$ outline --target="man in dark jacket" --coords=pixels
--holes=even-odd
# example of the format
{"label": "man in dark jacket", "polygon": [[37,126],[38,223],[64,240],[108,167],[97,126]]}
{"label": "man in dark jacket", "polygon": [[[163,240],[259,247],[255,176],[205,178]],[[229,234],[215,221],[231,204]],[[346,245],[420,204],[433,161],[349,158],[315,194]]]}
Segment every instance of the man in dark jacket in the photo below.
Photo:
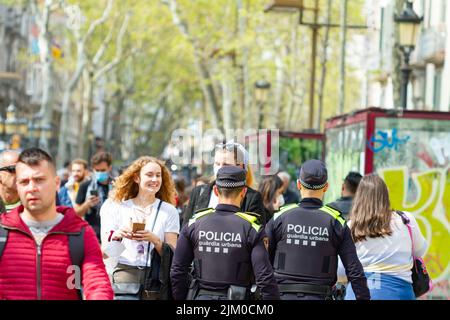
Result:
{"label": "man in dark jacket", "polygon": [[[219,169],[226,166],[237,166],[243,168],[244,170],[248,170],[248,157],[246,151],[241,144],[231,142],[233,143],[220,144],[216,146],[214,162],[214,174],[215,177]],[[187,223],[197,211],[207,208],[215,208],[218,203],[218,197],[214,195],[213,188],[215,184],[215,180],[206,185],[201,185],[193,189],[190,198],[189,203],[183,214],[183,225]],[[264,208],[262,198],[259,192],[247,187],[247,192],[244,199],[241,204],[240,211],[256,213],[262,217],[264,213]],[[261,221],[261,217],[259,222],[263,224],[267,221]]]}
{"label": "man in dark jacket", "polygon": [[353,199],[360,181],[362,179],[362,175],[356,172],[349,172],[344,181],[342,185],[342,189],[341,198],[340,198],[333,202],[327,205],[341,212],[344,218],[348,219],[352,204]]}
{"label": "man in dark jacket", "polygon": [[283,196],[285,204],[295,204],[300,202],[300,198],[298,192],[295,192],[290,189],[290,186],[291,178],[288,172],[283,171],[278,173],[278,177],[283,181]]}

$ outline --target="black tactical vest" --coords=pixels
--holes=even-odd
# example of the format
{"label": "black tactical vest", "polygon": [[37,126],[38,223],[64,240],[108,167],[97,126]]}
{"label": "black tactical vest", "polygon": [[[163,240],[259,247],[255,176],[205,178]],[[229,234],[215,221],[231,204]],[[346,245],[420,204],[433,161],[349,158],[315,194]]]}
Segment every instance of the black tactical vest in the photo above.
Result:
{"label": "black tactical vest", "polygon": [[249,215],[238,212],[234,214],[226,215],[215,214],[214,209],[210,209],[198,213],[190,220],[189,225],[195,223],[194,227],[195,229],[194,238],[196,243],[193,244],[194,250],[194,265],[196,276],[203,282],[208,283],[232,285],[243,286],[249,286],[253,278],[253,271],[251,261],[251,249],[248,245],[248,234],[251,228],[258,230],[260,226],[255,222],[256,218]]}
{"label": "black tactical vest", "polygon": [[328,207],[324,207],[315,210],[307,209],[303,209],[294,204],[285,207],[274,215],[274,220],[282,219],[282,236],[277,244],[274,263],[274,269],[276,274],[280,274],[292,277],[326,279],[333,279],[336,275],[338,261],[333,227],[336,219],[342,224],[346,222],[340,216],[339,212]]}

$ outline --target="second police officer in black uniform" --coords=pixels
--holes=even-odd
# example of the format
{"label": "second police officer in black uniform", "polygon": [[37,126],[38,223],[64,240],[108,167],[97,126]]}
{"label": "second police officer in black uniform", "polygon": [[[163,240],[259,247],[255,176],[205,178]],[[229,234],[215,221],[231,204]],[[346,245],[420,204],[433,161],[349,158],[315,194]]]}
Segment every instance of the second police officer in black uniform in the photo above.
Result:
{"label": "second police officer in black uniform", "polygon": [[[173,297],[177,300],[191,299],[202,300],[238,300],[249,299],[250,289],[254,281],[259,288],[263,299],[279,299],[279,292],[266,248],[263,241],[265,234],[264,228],[259,225],[255,216],[239,212],[240,203],[245,196],[246,190],[245,184],[246,178],[246,172],[238,167],[228,166],[219,169],[214,190],[219,199],[219,203],[215,209],[207,209],[197,212],[183,228],[177,243],[177,249],[174,255],[171,271],[171,277]],[[194,260],[194,281],[199,286],[192,286],[188,295],[188,283],[189,267]]]}
{"label": "second police officer in black uniform", "polygon": [[337,279],[338,256],[340,257],[346,270],[346,274],[354,289],[357,299],[365,300],[371,298],[363,268],[357,256],[356,250],[347,224],[338,211],[323,205],[323,197],[328,188],[327,177],[327,170],[324,163],[319,160],[308,160],[302,165],[297,185],[303,200],[298,204],[292,204],[282,207],[266,225],[266,232],[269,239],[269,255],[275,271],[275,276],[278,282],[281,299],[286,300],[320,300],[332,298],[332,288]]}

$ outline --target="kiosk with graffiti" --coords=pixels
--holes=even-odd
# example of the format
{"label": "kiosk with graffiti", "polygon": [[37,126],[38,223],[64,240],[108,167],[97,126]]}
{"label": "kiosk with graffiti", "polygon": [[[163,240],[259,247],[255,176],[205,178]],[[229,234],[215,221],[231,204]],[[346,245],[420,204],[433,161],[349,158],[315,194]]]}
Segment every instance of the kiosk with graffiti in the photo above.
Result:
{"label": "kiosk with graffiti", "polygon": [[349,115],[341,116],[328,120],[326,128],[326,161],[329,169],[331,190],[327,200],[339,197],[340,183],[349,171],[358,171],[365,174],[375,172],[383,178],[388,186],[392,208],[408,211],[414,214],[424,235],[430,245],[424,258],[434,284],[433,290],[424,298],[433,299],[450,299],[450,112],[402,111],[397,114],[391,110],[371,108]]}

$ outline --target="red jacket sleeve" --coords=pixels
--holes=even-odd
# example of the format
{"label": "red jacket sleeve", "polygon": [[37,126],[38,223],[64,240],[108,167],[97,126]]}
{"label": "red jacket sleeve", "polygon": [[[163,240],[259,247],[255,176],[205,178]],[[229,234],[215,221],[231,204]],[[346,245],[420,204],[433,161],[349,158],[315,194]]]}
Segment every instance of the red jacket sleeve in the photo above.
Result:
{"label": "red jacket sleeve", "polygon": [[82,266],[82,281],[83,293],[86,300],[113,300],[114,294],[108,275],[106,271],[102,256],[101,249],[94,231],[91,226],[86,226],[84,237],[85,248],[83,265]]}

